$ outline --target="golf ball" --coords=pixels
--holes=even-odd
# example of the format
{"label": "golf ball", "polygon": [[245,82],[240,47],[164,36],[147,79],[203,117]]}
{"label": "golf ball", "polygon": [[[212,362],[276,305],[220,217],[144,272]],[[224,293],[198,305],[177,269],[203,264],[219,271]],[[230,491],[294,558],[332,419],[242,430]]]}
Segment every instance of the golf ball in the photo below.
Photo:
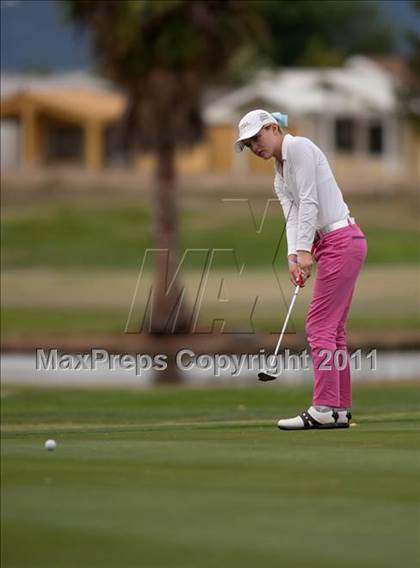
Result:
{"label": "golf ball", "polygon": [[45,449],[46,449],[49,451],[53,451],[56,449],[57,445],[56,441],[51,439],[50,439],[46,441],[44,445]]}

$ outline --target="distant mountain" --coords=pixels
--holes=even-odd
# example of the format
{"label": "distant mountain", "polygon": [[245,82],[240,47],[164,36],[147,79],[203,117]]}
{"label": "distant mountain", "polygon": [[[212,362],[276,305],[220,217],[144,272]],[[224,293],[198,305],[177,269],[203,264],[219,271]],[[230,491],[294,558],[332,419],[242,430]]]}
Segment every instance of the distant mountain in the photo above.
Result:
{"label": "distant mountain", "polygon": [[[83,70],[92,71],[95,65],[88,32],[78,30],[64,18],[64,8],[60,0],[1,0],[1,70],[6,71],[26,72],[24,71],[41,72],[75,70]],[[420,16],[409,0],[369,0],[378,5],[384,16],[389,20],[395,31],[397,47],[400,52],[406,53],[409,47],[405,38],[406,29],[420,29]]]}

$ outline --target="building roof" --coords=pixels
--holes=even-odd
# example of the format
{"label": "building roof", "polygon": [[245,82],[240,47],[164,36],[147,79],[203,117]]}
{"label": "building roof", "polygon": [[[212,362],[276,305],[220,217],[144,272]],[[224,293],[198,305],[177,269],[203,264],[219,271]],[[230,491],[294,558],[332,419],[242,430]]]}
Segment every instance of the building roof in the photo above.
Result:
{"label": "building roof", "polygon": [[238,120],[247,110],[260,106],[268,110],[286,112],[293,116],[313,114],[338,115],[338,114],[357,115],[394,112],[396,106],[395,77],[373,61],[365,57],[357,56],[349,59],[343,68],[314,69],[296,68],[260,72],[252,82],[218,99],[207,107],[205,115],[208,122],[213,123]]}
{"label": "building roof", "polygon": [[28,89],[19,91],[1,100],[1,116],[4,117],[21,114],[26,106],[31,105],[40,111],[59,117],[64,120],[75,121],[95,120],[106,123],[116,121],[121,115],[125,105],[125,99],[122,95],[112,92],[89,89],[61,88],[50,89]]}

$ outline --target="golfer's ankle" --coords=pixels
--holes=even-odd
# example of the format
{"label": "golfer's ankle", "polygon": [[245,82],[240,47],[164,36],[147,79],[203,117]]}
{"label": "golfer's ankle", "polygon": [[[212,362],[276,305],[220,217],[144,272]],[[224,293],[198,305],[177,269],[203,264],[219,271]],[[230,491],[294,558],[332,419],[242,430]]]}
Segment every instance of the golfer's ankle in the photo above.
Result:
{"label": "golfer's ankle", "polygon": [[351,410],[351,407],[333,407],[325,405],[314,405],[314,407],[317,411],[322,413],[325,412],[334,411],[338,412],[349,411]]}
{"label": "golfer's ankle", "polygon": [[314,408],[319,412],[324,413],[329,412],[333,410],[334,410],[334,408],[329,406],[323,405],[315,405]]}

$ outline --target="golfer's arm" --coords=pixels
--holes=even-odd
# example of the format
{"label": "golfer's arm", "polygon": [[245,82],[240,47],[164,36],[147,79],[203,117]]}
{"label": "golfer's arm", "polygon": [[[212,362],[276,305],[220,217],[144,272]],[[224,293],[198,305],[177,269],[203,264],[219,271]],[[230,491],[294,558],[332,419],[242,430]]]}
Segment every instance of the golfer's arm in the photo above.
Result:
{"label": "golfer's arm", "polygon": [[315,157],[311,148],[303,143],[293,147],[293,163],[295,172],[297,189],[300,201],[298,210],[297,223],[296,250],[311,252],[312,244],[314,239],[319,206],[316,179],[316,172]]}
{"label": "golfer's arm", "polygon": [[298,210],[296,204],[280,190],[278,186],[275,183],[275,190],[283,210],[284,217],[286,221],[286,233],[288,248],[288,256],[292,254],[296,254],[297,226],[298,228]]}

